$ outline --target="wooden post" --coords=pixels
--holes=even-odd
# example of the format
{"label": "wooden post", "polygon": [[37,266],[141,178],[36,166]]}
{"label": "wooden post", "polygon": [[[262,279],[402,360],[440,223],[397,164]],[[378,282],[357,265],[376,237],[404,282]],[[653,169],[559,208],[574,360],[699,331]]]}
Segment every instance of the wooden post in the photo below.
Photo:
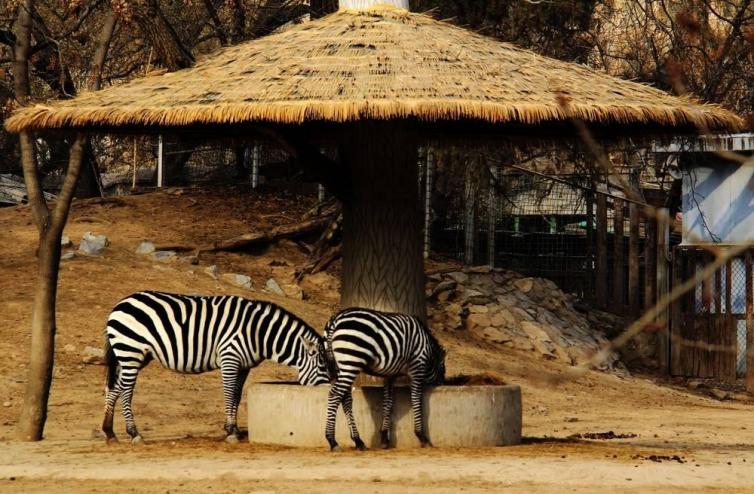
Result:
{"label": "wooden post", "polygon": [[157,175],[157,187],[162,189],[164,180],[163,173],[163,138],[161,134],[158,137]]}
{"label": "wooden post", "polygon": [[427,148],[426,155],[425,180],[425,189],[424,193],[425,197],[424,212],[424,257],[426,260],[429,256],[431,248],[431,232],[432,210],[432,198],[435,162],[434,154],[432,148]]}
{"label": "wooden post", "polygon": [[639,272],[640,268],[639,263],[639,226],[640,222],[639,211],[639,205],[632,203],[629,205],[630,217],[630,229],[629,252],[628,275],[628,286],[629,316],[637,319],[640,315],[640,289]]}
{"label": "wooden post", "polygon": [[[685,297],[681,297],[673,302],[671,306],[671,316],[669,330],[670,359],[669,366],[669,370],[672,375],[682,375],[681,366],[682,317],[682,306]],[[672,285],[677,286],[683,282],[683,266],[682,251],[678,246],[673,252]]]}
{"label": "wooden post", "polygon": [[469,174],[467,172],[465,182],[464,205],[464,263],[467,265],[473,265],[474,261],[475,233],[475,203],[474,199],[475,195]]}
{"label": "wooden post", "polygon": [[657,269],[656,264],[657,244],[657,226],[655,218],[648,217],[645,224],[645,284],[645,292],[644,309],[648,310],[654,306],[657,302],[656,291],[656,277]]}
{"label": "wooden post", "polygon": [[748,393],[754,393],[754,274],[752,271],[752,260],[751,251],[747,251],[745,257],[746,283],[745,291],[746,297],[746,325],[747,329],[746,348],[746,388]]}
{"label": "wooden post", "polygon": [[613,306],[618,313],[625,314],[624,284],[625,282],[624,249],[624,200],[614,198],[614,224],[613,247],[614,252],[613,263]]}
{"label": "wooden post", "polygon": [[596,290],[597,304],[600,309],[607,309],[607,273],[608,269],[607,258],[607,208],[606,195],[598,193],[596,195]]}
{"label": "wooden post", "polygon": [[594,244],[594,196],[592,191],[585,192],[586,198],[586,263],[587,267],[585,293],[591,300],[595,287]]}
{"label": "wooden post", "polygon": [[[668,250],[670,229],[668,214],[668,210],[665,208],[658,210],[659,216],[662,220],[658,221],[657,240],[657,276],[656,274],[657,288],[656,292],[658,301],[669,294],[668,267],[668,260],[669,254]],[[658,319],[658,323],[662,328],[659,333],[658,348],[658,362],[662,371],[667,372],[669,368],[669,344],[668,321],[667,309]]]}
{"label": "wooden post", "polygon": [[498,174],[497,164],[493,164],[490,170],[491,172],[488,202],[488,243],[487,247],[488,261],[488,266],[495,268],[496,250],[496,237],[497,215],[497,198],[496,185]]}

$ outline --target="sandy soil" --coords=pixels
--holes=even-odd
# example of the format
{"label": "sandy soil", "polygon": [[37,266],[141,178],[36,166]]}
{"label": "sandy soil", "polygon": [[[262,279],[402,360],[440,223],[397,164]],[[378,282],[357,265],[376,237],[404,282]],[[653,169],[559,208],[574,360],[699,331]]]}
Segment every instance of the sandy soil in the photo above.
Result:
{"label": "sandy soil", "polygon": [[[200,267],[181,262],[159,263],[132,253],[145,237],[160,244],[202,244],[295,218],[311,203],[304,198],[252,194],[237,188],[180,194],[158,193],[103,202],[76,201],[66,233],[76,242],[85,231],[107,234],[112,243],[103,257],[65,260],[61,269],[56,365],[45,441],[31,445],[12,441],[14,424],[20,410],[26,374],[36,235],[27,207],[0,209],[0,426],[0,492],[98,492],[116,487],[126,492],[284,492],[295,490],[338,493],[356,489],[366,492],[420,492],[497,491],[504,486],[512,492],[614,491],[625,492],[754,491],[754,410],[748,401],[718,402],[660,382],[649,376],[622,377],[614,374],[590,373],[576,381],[553,384],[568,369],[528,354],[468,340],[461,334],[438,334],[448,350],[448,374],[489,371],[523,387],[525,444],[517,447],[475,450],[427,450],[329,454],[326,450],[291,450],[260,448],[243,444],[232,447],[221,442],[221,392],[218,374],[181,376],[152,365],[142,373],[135,397],[135,414],[148,444],[137,448],[125,443],[107,447],[94,433],[101,422],[104,368],[80,363],[84,346],[101,346],[103,325],[111,306],[125,295],[145,288],[190,293],[234,293],[277,301],[321,328],[338,300],[332,290],[309,289],[309,300],[298,301],[237,289],[212,279],[201,271],[209,264],[218,264],[224,271],[249,273],[258,288],[283,265],[302,262],[304,254],[288,244],[255,255],[219,254],[203,258]],[[252,372],[250,380],[289,379],[294,375],[288,368],[266,364]],[[638,436],[607,441],[567,440],[571,434],[610,431]],[[120,416],[115,429],[123,435]]]}

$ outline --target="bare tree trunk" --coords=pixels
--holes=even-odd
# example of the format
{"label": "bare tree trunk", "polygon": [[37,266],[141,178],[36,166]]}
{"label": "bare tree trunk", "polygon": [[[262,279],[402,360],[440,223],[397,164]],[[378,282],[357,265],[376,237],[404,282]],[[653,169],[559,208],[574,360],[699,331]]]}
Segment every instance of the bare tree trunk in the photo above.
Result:
{"label": "bare tree trunk", "polygon": [[[19,137],[22,154],[22,163],[28,199],[39,234],[38,267],[32,318],[32,332],[29,367],[24,402],[18,424],[17,435],[20,440],[36,441],[42,439],[47,415],[47,408],[54,361],[54,340],[56,329],[56,296],[62,232],[67,220],[71,202],[76,188],[83,158],[86,139],[84,135],[78,135],[70,149],[69,162],[63,184],[54,208],[51,212],[45,201],[39,179],[39,172],[33,138],[28,132],[22,132]],[[26,0],[19,10],[19,19],[16,25],[17,45],[14,50],[15,90],[21,101],[29,101],[28,61],[31,39],[31,15],[34,0]]]}
{"label": "bare tree trunk", "polygon": [[51,214],[45,203],[38,180],[36,161],[29,151],[33,149],[30,136],[24,132],[21,136],[24,174],[30,203],[33,209],[36,224],[39,231],[38,270],[33,308],[31,348],[29,367],[24,403],[18,423],[17,435],[20,440],[34,441],[42,439],[47,413],[47,406],[52,377],[54,357],[54,338],[56,330],[55,310],[61,236],[66,223],[82,160],[84,141],[83,136],[77,138],[71,149],[70,159],[65,179],[54,210]]}
{"label": "bare tree trunk", "polygon": [[341,303],[343,307],[364,307],[378,310],[411,314],[426,320],[421,226],[422,222],[420,199],[418,191],[418,164],[417,147],[410,130],[395,123],[379,122],[357,123],[341,137],[340,155],[344,163],[351,168],[353,197],[344,203],[342,286]]}
{"label": "bare tree trunk", "polygon": [[161,62],[164,67],[171,71],[189,67],[193,65],[194,59],[189,49],[184,46],[177,33],[161,11],[157,0],[138,0],[132,4],[134,20],[155,50],[157,60]]}

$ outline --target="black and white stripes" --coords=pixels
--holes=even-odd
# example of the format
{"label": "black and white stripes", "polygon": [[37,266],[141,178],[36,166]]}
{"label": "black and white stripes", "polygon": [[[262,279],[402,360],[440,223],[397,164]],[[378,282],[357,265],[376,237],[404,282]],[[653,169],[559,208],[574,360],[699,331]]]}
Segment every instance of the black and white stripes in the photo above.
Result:
{"label": "black and white stripes", "polygon": [[379,312],[365,309],[347,309],[334,316],[328,323],[325,329],[328,363],[334,380],[329,393],[326,430],[326,437],[332,450],[338,448],[335,438],[335,421],[338,407],[342,404],[349,426],[352,438],[357,448],[364,449],[364,444],[360,437],[353,417],[351,387],[361,371],[386,378],[381,433],[383,447],[389,447],[394,380],[399,375],[408,374],[410,380],[411,402],[414,418],[414,431],[424,447],[429,444],[424,425],[422,401],[424,386],[439,384],[445,379],[444,351],[425,325],[417,318],[405,315]]}
{"label": "black and white stripes", "polygon": [[273,303],[247,300],[236,296],[190,296],[153,292],[138,292],[117,303],[109,317],[106,329],[106,354],[108,362],[108,381],[103,429],[109,440],[113,437],[113,414],[116,401],[121,397],[127,432],[134,442],[141,440],[134,421],[131,405],[134,388],[139,371],[154,358],[165,367],[183,373],[201,373],[221,368],[225,403],[225,430],[230,441],[237,440],[236,416],[244,383],[250,369],[267,359],[298,368],[299,382],[308,386],[329,383],[322,338],[304,321]]}

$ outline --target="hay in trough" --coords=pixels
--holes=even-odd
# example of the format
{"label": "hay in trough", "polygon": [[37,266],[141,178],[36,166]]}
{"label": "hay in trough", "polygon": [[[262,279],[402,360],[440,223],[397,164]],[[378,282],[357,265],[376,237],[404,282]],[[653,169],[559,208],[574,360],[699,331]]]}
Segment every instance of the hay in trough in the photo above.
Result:
{"label": "hay in trough", "polygon": [[508,384],[503,379],[503,378],[492,372],[482,372],[482,373],[470,375],[461,374],[447,379],[444,384],[452,386],[473,386],[496,385],[504,385]]}

